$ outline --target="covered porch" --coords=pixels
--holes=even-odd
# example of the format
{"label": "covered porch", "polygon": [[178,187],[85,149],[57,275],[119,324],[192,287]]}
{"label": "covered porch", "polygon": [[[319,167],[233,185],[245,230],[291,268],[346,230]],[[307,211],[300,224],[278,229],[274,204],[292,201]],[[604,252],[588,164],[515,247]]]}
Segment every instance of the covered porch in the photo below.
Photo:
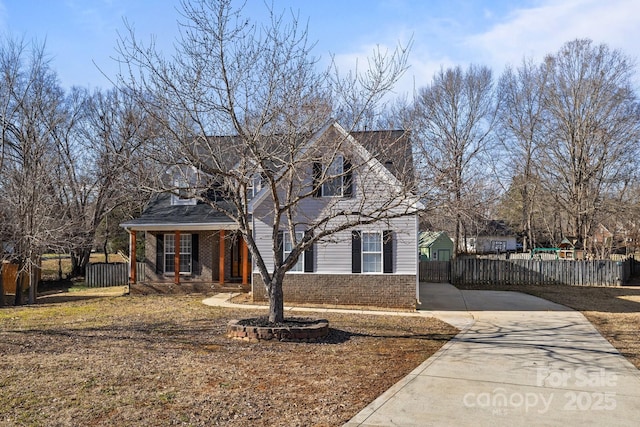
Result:
{"label": "covered porch", "polygon": [[[250,283],[251,263],[247,245],[240,232],[230,224],[224,227],[218,224],[215,228],[182,224],[178,227],[151,225],[144,226],[131,224],[126,228],[129,233],[129,282],[134,285],[138,283],[170,284],[179,285],[189,283],[209,283],[224,286],[231,283],[241,284],[243,289],[249,289]],[[139,260],[140,248],[142,242],[144,247],[144,259]],[[138,261],[143,262],[144,272],[138,272]]]}

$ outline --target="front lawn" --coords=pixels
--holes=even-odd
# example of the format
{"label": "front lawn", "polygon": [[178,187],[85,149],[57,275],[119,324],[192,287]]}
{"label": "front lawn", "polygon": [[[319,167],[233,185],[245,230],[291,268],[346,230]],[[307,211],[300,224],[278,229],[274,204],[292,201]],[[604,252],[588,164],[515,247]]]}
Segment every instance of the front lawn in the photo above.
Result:
{"label": "front lawn", "polygon": [[94,298],[76,291],[67,296],[75,301],[48,299],[49,303],[31,307],[3,308],[0,314],[0,425],[118,425],[338,426],[343,424],[379,395],[429,357],[457,332],[454,328],[435,319],[362,315],[327,314],[332,330],[326,341],[311,344],[270,342],[252,343],[227,339],[224,330],[229,319],[259,315],[265,313],[209,307],[201,303],[202,295],[162,295],[103,297]]}

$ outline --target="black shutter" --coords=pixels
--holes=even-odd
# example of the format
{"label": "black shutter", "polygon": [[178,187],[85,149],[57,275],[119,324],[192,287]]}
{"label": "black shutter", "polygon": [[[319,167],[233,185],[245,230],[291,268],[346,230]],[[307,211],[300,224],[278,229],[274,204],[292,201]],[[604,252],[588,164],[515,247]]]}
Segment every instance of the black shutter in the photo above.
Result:
{"label": "black shutter", "polygon": [[276,248],[276,261],[278,265],[282,265],[283,261],[283,242],[284,234],[281,230],[277,233]]}
{"label": "black shutter", "polygon": [[383,273],[393,273],[393,234],[392,230],[383,230]]}
{"label": "black shutter", "polygon": [[343,179],[343,196],[349,198],[353,197],[353,178],[352,165],[350,161],[343,157],[343,170],[344,174]]}
{"label": "black shutter", "polygon": [[316,244],[313,244],[305,251],[304,256],[304,272],[311,273],[309,272],[314,272],[314,245]]}
{"label": "black shutter", "polygon": [[200,270],[199,255],[199,234],[195,233],[191,235],[192,237],[192,274],[200,274],[201,268]]}
{"label": "black shutter", "polygon": [[322,163],[313,162],[313,183],[312,181],[313,188],[312,193],[314,197],[321,197],[321,187],[322,167]]}
{"label": "black shutter", "polygon": [[361,231],[352,231],[352,273],[361,273],[362,270],[361,265]]}
{"label": "black shutter", "polygon": [[156,237],[156,274],[164,274],[164,234],[157,234]]}

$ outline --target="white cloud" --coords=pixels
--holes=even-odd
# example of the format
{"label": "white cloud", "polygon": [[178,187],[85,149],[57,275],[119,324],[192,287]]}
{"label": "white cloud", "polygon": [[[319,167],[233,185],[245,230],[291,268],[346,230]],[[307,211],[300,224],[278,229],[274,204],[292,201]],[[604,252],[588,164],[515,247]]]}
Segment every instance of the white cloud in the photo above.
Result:
{"label": "white cloud", "polygon": [[480,63],[491,66],[496,73],[500,73],[506,64],[518,65],[524,56],[540,60],[547,54],[556,52],[564,43],[577,38],[591,38],[596,44],[605,43],[612,48],[619,49],[634,59],[640,57],[640,46],[636,43],[640,36],[640,29],[637,18],[640,14],[640,2],[633,0],[611,0],[604,2],[597,0],[571,0],[559,2],[555,0],[545,0],[537,7],[517,10],[508,16],[507,20],[495,26],[483,33],[470,36],[465,40],[469,52],[476,52]]}

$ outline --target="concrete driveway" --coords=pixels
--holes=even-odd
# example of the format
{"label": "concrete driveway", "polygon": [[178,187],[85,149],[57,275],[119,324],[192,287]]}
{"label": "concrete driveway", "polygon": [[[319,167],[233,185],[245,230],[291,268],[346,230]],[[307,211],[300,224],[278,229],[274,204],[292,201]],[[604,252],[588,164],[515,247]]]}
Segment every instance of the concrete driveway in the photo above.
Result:
{"label": "concrete driveway", "polygon": [[422,284],[421,289],[421,309],[463,330],[439,351],[355,416],[346,426],[519,426],[558,425],[601,426],[605,425],[636,426],[640,424],[640,372],[617,352],[580,313],[539,298],[516,292],[482,291],[461,291],[448,284]]}

